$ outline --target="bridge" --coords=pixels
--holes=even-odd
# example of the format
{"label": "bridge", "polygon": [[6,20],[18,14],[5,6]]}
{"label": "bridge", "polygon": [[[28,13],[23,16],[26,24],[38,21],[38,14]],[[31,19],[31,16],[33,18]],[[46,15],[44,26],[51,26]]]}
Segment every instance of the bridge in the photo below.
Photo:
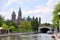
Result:
{"label": "bridge", "polygon": [[46,27],[42,26],[44,27],[39,27],[38,30],[38,32],[43,33],[47,33],[48,31],[52,31],[53,28],[51,27],[46,26],[48,27]]}

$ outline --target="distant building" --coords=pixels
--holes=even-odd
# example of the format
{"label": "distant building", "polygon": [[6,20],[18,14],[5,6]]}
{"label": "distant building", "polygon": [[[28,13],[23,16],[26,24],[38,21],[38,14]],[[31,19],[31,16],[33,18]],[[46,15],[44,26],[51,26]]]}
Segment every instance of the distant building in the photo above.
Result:
{"label": "distant building", "polygon": [[[23,20],[26,20],[23,18],[22,17],[21,7],[20,9],[19,7],[18,16],[16,20],[16,15],[14,11],[12,12],[12,16],[11,20],[17,23],[18,27],[20,25]],[[40,26],[41,22],[41,18],[36,17],[35,19],[34,17],[33,15],[33,19],[32,17],[31,19],[29,15],[27,18],[27,20],[31,22],[32,20],[36,19],[39,23]]]}
{"label": "distant building", "polygon": [[14,11],[12,13],[12,19],[11,20],[15,22],[17,22],[18,27],[20,25],[22,20],[23,20],[22,17],[21,7],[20,9],[19,7],[18,16],[16,20],[16,15]]}
{"label": "distant building", "polygon": [[12,17],[12,21],[15,21],[16,19],[16,15],[14,11],[13,10]]}
{"label": "distant building", "polygon": [[22,20],[22,15],[21,8],[19,8],[18,15],[17,21],[18,25],[20,25]]}
{"label": "distant building", "polygon": [[39,23],[41,27],[41,18],[39,16]]}

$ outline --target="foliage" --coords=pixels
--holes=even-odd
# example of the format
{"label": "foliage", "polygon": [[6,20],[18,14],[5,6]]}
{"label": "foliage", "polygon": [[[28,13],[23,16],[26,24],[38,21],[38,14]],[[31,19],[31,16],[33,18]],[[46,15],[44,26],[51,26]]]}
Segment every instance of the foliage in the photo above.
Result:
{"label": "foliage", "polygon": [[54,28],[59,26],[59,18],[58,14],[60,11],[60,3],[56,4],[56,5],[53,12],[53,26]]}
{"label": "foliage", "polygon": [[14,26],[16,28],[17,27],[17,23],[15,22],[10,20],[6,20],[5,23],[9,26]]}
{"label": "foliage", "polygon": [[4,18],[0,15],[0,28],[2,26]]}
{"label": "foliage", "polygon": [[23,32],[27,32],[31,31],[31,23],[28,21],[23,21],[20,26],[20,31]]}
{"label": "foliage", "polygon": [[38,29],[39,24],[38,20],[37,20],[33,18],[32,22],[31,20],[32,29],[33,31],[37,31]]}
{"label": "foliage", "polygon": [[3,22],[2,28],[7,31],[8,30],[8,26],[4,23]]}
{"label": "foliage", "polygon": [[50,26],[52,24],[48,23],[43,23],[45,24],[41,24],[41,26]]}
{"label": "foliage", "polygon": [[14,26],[10,26],[9,30],[10,29],[13,33],[15,31],[15,27]]}

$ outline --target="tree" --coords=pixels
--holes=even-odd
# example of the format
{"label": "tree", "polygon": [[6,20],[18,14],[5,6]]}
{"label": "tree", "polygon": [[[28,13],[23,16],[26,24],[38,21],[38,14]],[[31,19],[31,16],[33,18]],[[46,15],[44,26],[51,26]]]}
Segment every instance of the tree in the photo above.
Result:
{"label": "tree", "polygon": [[9,26],[4,23],[3,22],[2,28],[6,31],[10,32],[10,29],[12,33],[13,32],[15,31],[15,27],[13,26]]}
{"label": "tree", "polygon": [[17,23],[15,21],[7,20],[4,22],[9,26],[15,26],[13,27],[17,28]]}
{"label": "tree", "polygon": [[20,26],[20,31],[23,32],[30,32],[31,30],[31,23],[28,21],[23,21]]}
{"label": "tree", "polygon": [[15,31],[15,27],[14,26],[10,26],[9,30],[10,29],[13,33]]}
{"label": "tree", "polygon": [[8,30],[8,26],[4,23],[3,22],[2,27],[3,29],[7,31]]}
{"label": "tree", "polygon": [[45,24],[41,24],[41,26],[51,26],[51,24],[49,23],[43,23]]}
{"label": "tree", "polygon": [[54,27],[59,27],[59,18],[58,14],[60,11],[60,3],[56,4],[56,5],[53,12],[53,27],[56,28]]}
{"label": "tree", "polygon": [[0,28],[2,26],[4,18],[0,15]]}
{"label": "tree", "polygon": [[38,30],[38,26],[39,26],[38,20],[34,19],[31,21],[32,29],[33,31],[37,31]]}
{"label": "tree", "polygon": [[12,32],[17,31],[17,26],[18,26],[17,22],[10,20],[6,20],[5,23],[9,26],[7,27],[12,28],[12,25],[14,29],[15,28],[15,30],[13,29],[11,29]]}

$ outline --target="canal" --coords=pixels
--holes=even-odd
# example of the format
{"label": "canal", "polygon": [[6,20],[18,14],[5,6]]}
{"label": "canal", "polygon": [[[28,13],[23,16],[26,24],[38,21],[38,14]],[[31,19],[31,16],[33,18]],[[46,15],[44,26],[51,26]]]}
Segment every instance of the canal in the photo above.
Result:
{"label": "canal", "polygon": [[2,35],[0,36],[0,40],[54,40],[56,39],[51,37],[53,36],[50,34],[46,34],[40,33],[42,34],[33,34],[21,35],[17,34],[19,35]]}

